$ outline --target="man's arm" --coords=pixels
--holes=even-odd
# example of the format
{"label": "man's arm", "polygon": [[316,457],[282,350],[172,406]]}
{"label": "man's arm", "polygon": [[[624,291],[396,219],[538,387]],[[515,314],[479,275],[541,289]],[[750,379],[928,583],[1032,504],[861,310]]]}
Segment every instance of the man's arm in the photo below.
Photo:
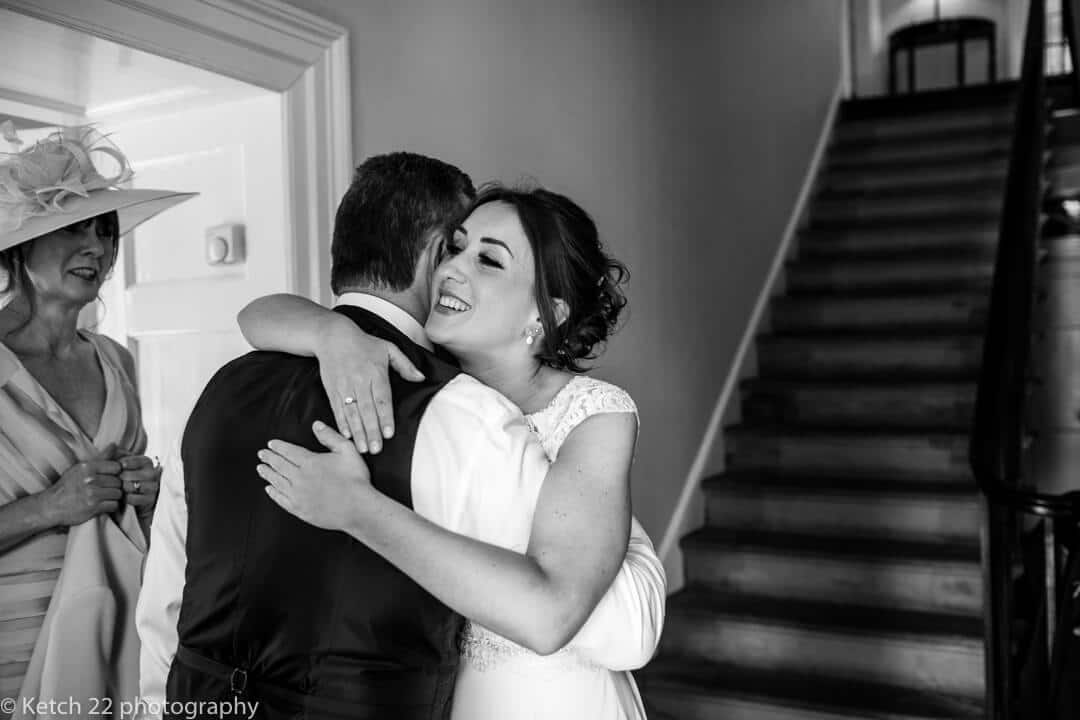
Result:
{"label": "man's arm", "polygon": [[650,539],[635,517],[632,521],[628,550],[616,578],[578,634],[570,643],[573,648],[594,663],[612,670],[635,670],[647,664],[656,651],[662,633],[666,601],[666,577],[663,565],[656,554]]}
{"label": "man's arm", "polygon": [[452,532],[521,553],[527,549],[537,500],[550,466],[542,447],[525,423],[519,411],[508,401],[470,377],[460,376],[431,400],[419,425],[413,454],[412,485],[413,509],[421,516]]}
{"label": "man's arm", "polygon": [[[530,464],[540,446],[515,406],[475,381],[458,383],[436,396],[422,421],[414,456],[414,506],[417,512],[450,530],[522,553],[529,572],[521,583],[510,582],[510,567],[502,575],[478,572],[465,574],[474,587],[460,591],[461,604],[447,602],[474,620],[513,640],[524,628],[530,628],[528,647],[548,653],[562,648],[581,627],[615,577],[625,553],[628,528],[628,473],[636,430],[635,416],[624,413],[601,414],[584,421],[565,442],[559,461],[538,481],[545,463]],[[486,576],[491,584],[481,595],[491,607],[478,603],[474,595],[466,610],[465,599]],[[529,617],[509,624],[500,623],[513,604]],[[470,458],[455,457],[454,449],[470,448]],[[518,522],[511,534],[499,523]],[[517,585],[531,586],[531,592],[516,592]],[[631,620],[615,631],[632,630]],[[428,502],[442,493],[443,503]],[[447,572],[459,569],[451,562]]]}
{"label": "man's arm", "polygon": [[163,472],[159,496],[151,527],[151,539],[143,577],[143,583],[136,609],[136,624],[141,643],[140,660],[140,693],[150,706],[159,708],[165,699],[167,678],[178,644],[178,622],[185,580],[186,561],[187,508],[184,493],[183,467],[177,460],[175,469]]}

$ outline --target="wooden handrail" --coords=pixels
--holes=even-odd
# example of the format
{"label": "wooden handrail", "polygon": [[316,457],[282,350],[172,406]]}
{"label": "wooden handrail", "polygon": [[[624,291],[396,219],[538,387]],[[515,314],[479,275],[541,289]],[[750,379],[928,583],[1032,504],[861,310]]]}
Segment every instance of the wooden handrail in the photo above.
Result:
{"label": "wooden handrail", "polygon": [[1022,423],[1027,374],[1033,300],[1035,261],[1041,211],[1046,117],[1046,84],[1043,70],[1045,35],[1045,0],[1031,0],[1019,96],[1016,105],[1014,130],[1005,195],[999,229],[999,237],[976,401],[970,456],[972,468],[980,488],[990,496],[999,488],[1017,488],[1023,436]]}
{"label": "wooden handrail", "polygon": [[[1045,71],[1045,1],[1032,0],[1028,16],[1019,95],[1016,102],[1015,121],[984,344],[970,449],[971,466],[979,487],[987,500],[987,540],[985,574],[989,596],[986,628],[987,650],[987,716],[996,720],[1046,716],[1061,689],[1063,657],[1058,639],[1072,631],[1065,619],[1059,624],[1055,617],[1060,551],[1059,521],[1074,529],[1080,521],[1080,490],[1057,495],[1037,492],[1021,482],[1021,459],[1025,441],[1024,423],[1038,247],[1040,236],[1047,121],[1047,97]],[[1036,669],[1047,680],[1048,698],[1025,691],[1023,704],[1013,686],[1014,679],[1012,633],[1015,627],[1013,561],[1019,550],[1018,541],[1022,517],[1042,518],[1045,553],[1043,587],[1045,643],[1046,657],[1029,656],[1026,661],[1041,663]],[[1080,13],[1075,4],[1080,0],[1062,0],[1062,21],[1072,64],[1070,83],[1075,104],[1080,102]]]}
{"label": "wooden handrail", "polygon": [[1031,508],[1056,507],[1056,499],[1038,498],[1020,487],[1020,472],[1024,435],[1023,421],[1027,381],[1036,262],[1042,200],[1042,180],[1046,142],[1045,0],[1031,0],[1026,31],[1019,95],[1016,102],[1014,129],[985,336],[969,455],[973,474],[988,503],[986,570],[989,598],[986,627],[987,665],[987,716],[996,720],[1011,720],[1014,716],[1014,699],[1011,636],[1013,622],[1012,547],[1018,513]]}

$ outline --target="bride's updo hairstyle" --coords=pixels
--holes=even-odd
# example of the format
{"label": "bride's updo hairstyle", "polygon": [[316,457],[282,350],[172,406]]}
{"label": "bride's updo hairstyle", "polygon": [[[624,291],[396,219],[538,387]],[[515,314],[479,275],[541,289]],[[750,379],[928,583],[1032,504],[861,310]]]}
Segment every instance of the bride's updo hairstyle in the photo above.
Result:
{"label": "bride's updo hairstyle", "polygon": [[[620,287],[629,277],[629,271],[622,263],[608,255],[601,244],[595,223],[581,207],[565,196],[540,188],[513,188],[495,184],[482,187],[472,208],[496,201],[514,207],[533,252],[535,267],[535,294],[544,333],[535,355],[540,362],[555,369],[582,373],[585,369],[579,361],[595,359],[595,346],[602,344],[615,329],[619,315],[627,301]],[[563,300],[569,308],[568,318],[560,325],[556,320],[555,298]]]}

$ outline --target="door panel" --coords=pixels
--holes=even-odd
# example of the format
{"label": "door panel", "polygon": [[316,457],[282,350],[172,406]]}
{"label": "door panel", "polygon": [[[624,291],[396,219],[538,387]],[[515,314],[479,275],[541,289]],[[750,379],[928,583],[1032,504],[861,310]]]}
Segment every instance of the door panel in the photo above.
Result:
{"label": "door panel", "polygon": [[[182,430],[192,407],[206,382],[222,364],[250,349],[239,332],[235,317],[244,304],[262,294],[286,291],[289,260],[284,188],[284,165],[281,99],[277,94],[267,95],[213,108],[203,108],[152,121],[109,126],[115,142],[131,159],[135,172],[134,186],[200,192],[200,196],[168,211],[139,227],[123,241],[117,269],[104,294],[108,305],[99,328],[128,346],[136,356],[144,420],[149,437],[148,454],[160,456],[168,471],[175,470]],[[242,263],[210,266],[205,258],[205,229],[226,223],[243,224],[246,250]]]}
{"label": "door panel", "polygon": [[133,340],[133,352],[136,356],[139,370],[139,387],[145,427],[148,435],[148,454],[159,456],[167,472],[174,472],[178,470],[179,444],[191,407],[208,380],[219,367],[250,349],[240,334],[232,331],[202,331],[173,334],[144,335]]}

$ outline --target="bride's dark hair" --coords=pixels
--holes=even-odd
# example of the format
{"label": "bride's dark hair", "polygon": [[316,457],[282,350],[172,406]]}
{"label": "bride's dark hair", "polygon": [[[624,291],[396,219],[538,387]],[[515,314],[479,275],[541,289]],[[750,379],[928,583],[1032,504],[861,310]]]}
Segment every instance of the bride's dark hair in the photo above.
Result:
{"label": "bride's dark hair", "polygon": [[[630,277],[626,266],[606,253],[600,241],[596,225],[587,212],[566,196],[540,188],[515,188],[490,183],[480,189],[472,208],[494,202],[506,203],[514,208],[533,252],[535,265],[536,300],[544,333],[535,355],[541,363],[556,369],[582,373],[585,369],[579,361],[595,359],[596,346],[605,342],[616,327],[619,315],[627,302],[620,286]],[[555,298],[566,302],[569,315],[563,323],[557,323]]]}

